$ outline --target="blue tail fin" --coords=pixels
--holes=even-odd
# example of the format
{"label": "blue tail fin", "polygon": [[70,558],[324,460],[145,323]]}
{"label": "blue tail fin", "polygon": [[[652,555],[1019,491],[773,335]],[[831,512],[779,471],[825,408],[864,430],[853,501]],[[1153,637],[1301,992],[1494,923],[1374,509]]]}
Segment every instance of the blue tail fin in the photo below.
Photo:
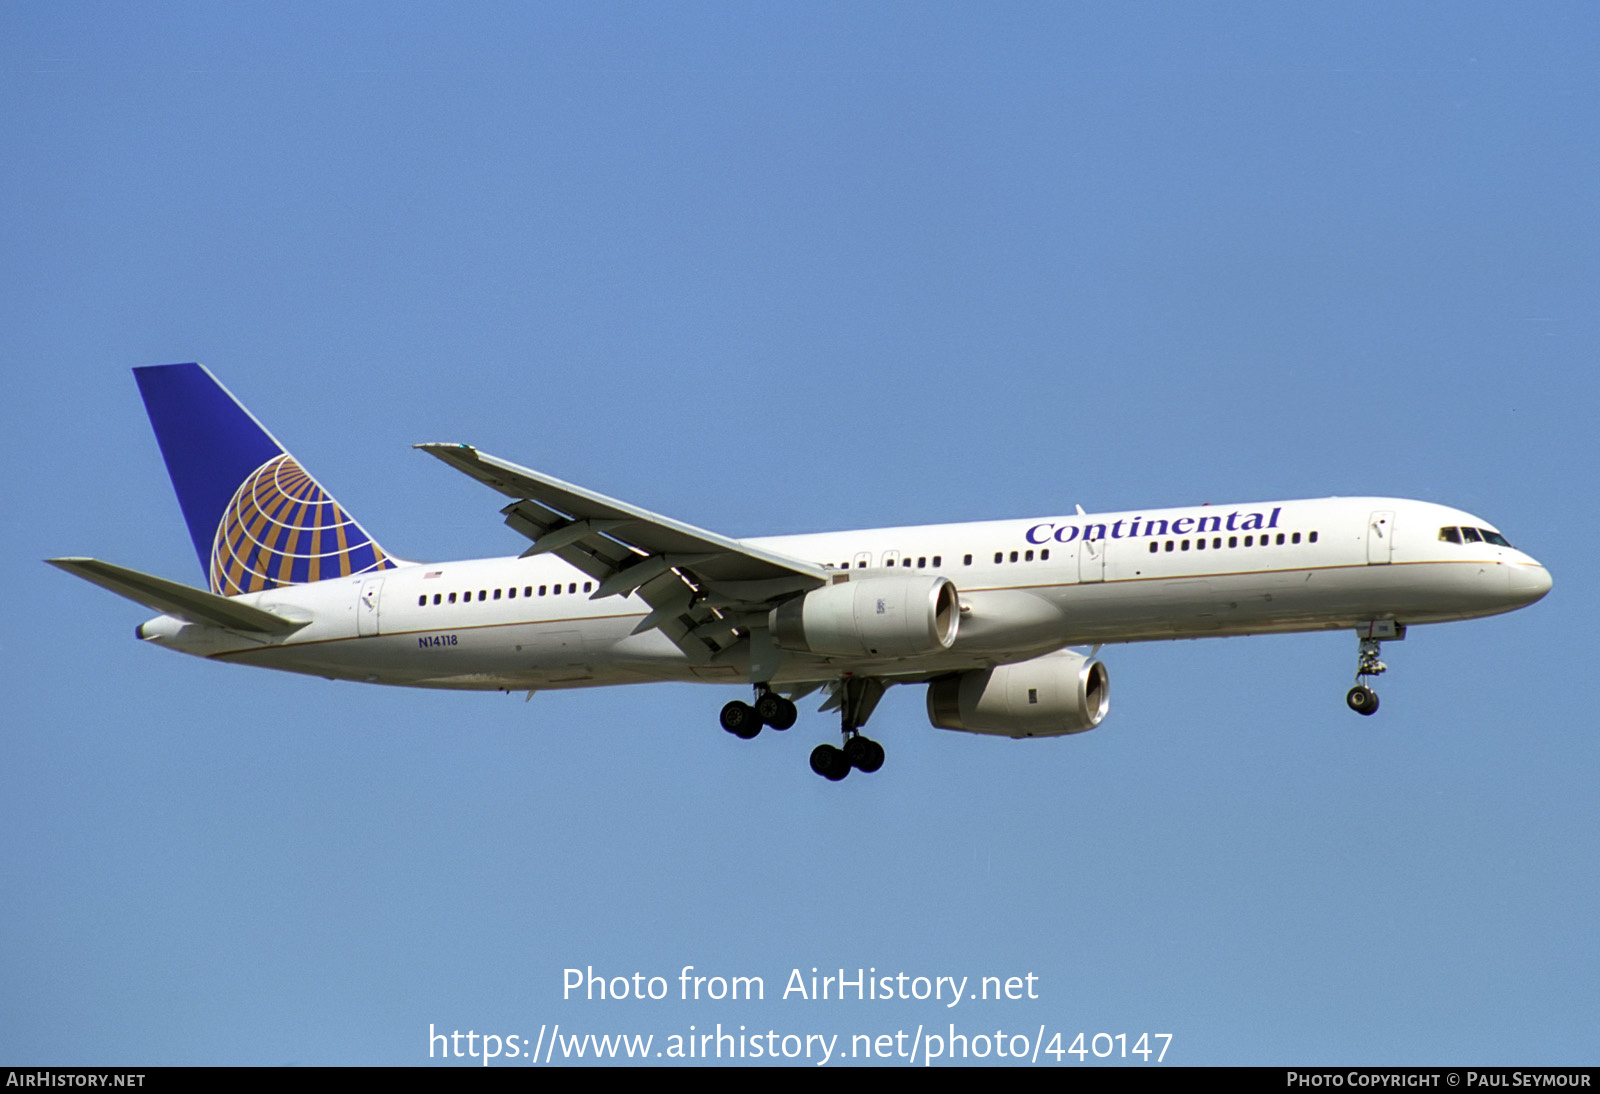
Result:
{"label": "blue tail fin", "polygon": [[135,375],[200,561],[214,593],[227,596],[394,567],[385,552],[202,365],[190,363],[135,368]]}

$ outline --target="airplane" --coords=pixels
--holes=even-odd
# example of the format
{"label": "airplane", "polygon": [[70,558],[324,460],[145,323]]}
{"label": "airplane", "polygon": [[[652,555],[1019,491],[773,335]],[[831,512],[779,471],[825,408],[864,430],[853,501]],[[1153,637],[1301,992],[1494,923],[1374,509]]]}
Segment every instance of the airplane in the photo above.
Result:
{"label": "airplane", "polygon": [[1441,504],[1381,497],[1334,498],[1045,516],[1024,519],[738,539],[706,531],[451,442],[414,446],[510,499],[499,512],[531,545],[515,557],[427,563],[407,562],[387,553],[204,366],[189,363],[135,368],[136,379],[209,586],[203,590],[92,558],[64,557],[47,562],[162,614],[136,627],[139,641],[214,660],[382,685],[513,692],[678,680],[748,685],[753,696],[721,707],[721,728],[743,739],[796,724],[798,700],[820,690],[840,717],[841,747],[824,742],[810,753],[811,770],[831,781],[882,768],[885,749],[861,732],[889,685],[926,684],[927,715],[933,727],[1014,738],[1055,737],[1094,729],[1109,709],[1109,675],[1097,652],[1106,643],[1353,629],[1358,637],[1357,670],[1346,705],[1364,716],[1377,712],[1381,641],[1403,639],[1411,626],[1491,616],[1534,604],[1551,589],[1551,574],[1483,519]]}

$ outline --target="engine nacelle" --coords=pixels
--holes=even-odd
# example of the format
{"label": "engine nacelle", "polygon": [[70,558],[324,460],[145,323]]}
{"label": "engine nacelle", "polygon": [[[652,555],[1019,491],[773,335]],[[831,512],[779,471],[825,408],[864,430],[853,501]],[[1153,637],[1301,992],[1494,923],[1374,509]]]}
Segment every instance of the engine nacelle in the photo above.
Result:
{"label": "engine nacelle", "polygon": [[1108,673],[1103,664],[1066,649],[1020,663],[958,673],[929,682],[927,694],[928,719],[935,727],[1018,738],[1071,734],[1095,728],[1107,714],[1109,697]]}
{"label": "engine nacelle", "polygon": [[911,657],[936,653],[949,648],[956,638],[961,613],[956,586],[946,577],[926,574],[885,574],[858,578],[825,586],[777,606],[769,615],[769,627],[775,644],[783,649],[835,656]]}

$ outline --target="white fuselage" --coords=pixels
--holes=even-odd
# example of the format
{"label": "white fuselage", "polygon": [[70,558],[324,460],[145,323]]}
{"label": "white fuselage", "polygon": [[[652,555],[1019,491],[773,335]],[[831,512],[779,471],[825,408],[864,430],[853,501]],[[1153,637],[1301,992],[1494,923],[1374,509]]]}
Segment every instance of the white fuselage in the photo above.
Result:
{"label": "white fuselage", "polygon": [[[1461,511],[1430,503],[1384,498],[1336,498],[884,529],[754,539],[747,543],[853,576],[905,572],[943,575],[960,592],[961,618],[955,644],[934,656],[877,660],[784,653],[769,682],[778,687],[826,681],[847,673],[910,681],[966,669],[1024,660],[1068,645],[1351,628],[1377,621],[1420,624],[1488,616],[1532,603],[1550,588],[1550,576],[1532,557],[1488,538],[1453,543],[1440,536],[1447,527],[1493,532],[1493,525]],[[536,556],[406,565],[379,573],[279,588],[238,599],[310,624],[274,641],[160,617],[139,630],[147,640],[199,655],[333,678],[412,686],[520,690],[667,680],[749,681],[750,668],[743,644],[706,664],[692,664],[659,630],[632,633],[650,609],[636,596],[589,597],[595,580],[547,553]]]}

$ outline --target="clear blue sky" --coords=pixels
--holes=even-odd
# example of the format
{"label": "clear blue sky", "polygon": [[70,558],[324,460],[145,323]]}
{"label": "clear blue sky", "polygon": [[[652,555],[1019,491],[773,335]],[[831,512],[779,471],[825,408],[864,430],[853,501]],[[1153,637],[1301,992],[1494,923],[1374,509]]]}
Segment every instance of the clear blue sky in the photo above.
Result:
{"label": "clear blue sky", "polygon": [[[544,1023],[572,1032],[892,1033],[896,1031],[1170,1033],[1176,1063],[1592,1063],[1600,1036],[1593,561],[1600,280],[1600,14],[1589,4],[520,5],[7,4],[0,15],[0,335],[7,708],[0,765],[0,1063],[425,1063],[428,1026],[533,1038]],[[128,368],[191,359],[207,363],[393,553],[423,560],[518,552],[492,494],[408,447],[457,440],[714,530],[740,535],[1338,494],[1422,497],[1478,512],[1552,569],[1555,591],[1521,614],[1418,630],[1391,647],[1376,719],[1344,709],[1357,643],[1345,634],[1110,647],[1112,715],[1081,738],[1011,743],[929,729],[920,688],[892,690],[870,726],[889,753],[883,772],[830,786],[805,767],[837,723],[805,706],[797,728],[744,744],[716,727],[717,707],[740,691],[687,685],[515,697],[385,690],[221,666],[134,644],[144,611],[39,563],[82,553],[198,584],[202,579]],[[1037,1001],[825,1005],[778,999],[791,968],[1037,978]],[[560,999],[563,968],[761,976],[762,1003],[585,1003]]]}

